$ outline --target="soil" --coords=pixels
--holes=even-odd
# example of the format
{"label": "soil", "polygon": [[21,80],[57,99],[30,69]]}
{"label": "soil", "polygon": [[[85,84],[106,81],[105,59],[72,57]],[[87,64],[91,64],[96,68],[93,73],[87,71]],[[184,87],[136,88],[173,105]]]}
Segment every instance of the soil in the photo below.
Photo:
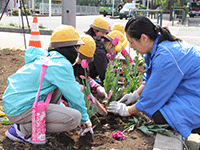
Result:
{"label": "soil", "polygon": [[[9,149],[25,150],[23,149],[30,150],[62,150],[90,150],[88,149],[97,150],[109,150],[113,149],[118,150],[152,150],[155,138],[155,135],[152,137],[147,136],[139,130],[134,130],[129,133],[125,132],[126,140],[116,140],[111,136],[118,131],[123,131],[125,126],[129,121],[128,119],[132,118],[132,116],[128,117],[122,117],[114,115],[109,113],[107,116],[102,116],[98,114],[94,117],[91,118],[92,124],[97,126],[94,129],[94,134],[92,135],[88,133],[86,136],[80,137],[77,133],[81,130],[78,128],[75,130],[59,133],[47,133],[47,143],[43,145],[34,145],[26,143],[14,142],[10,140],[6,137],[4,133],[11,125],[4,125],[0,123],[0,149],[11,150]],[[20,50],[13,50],[7,49],[5,50],[0,50],[0,106],[3,106],[2,101],[2,97],[5,90],[7,86],[7,78],[18,70],[22,66],[24,65],[24,51]],[[141,113],[134,114],[136,118],[144,119],[147,123],[151,124],[153,122],[148,117]]]}

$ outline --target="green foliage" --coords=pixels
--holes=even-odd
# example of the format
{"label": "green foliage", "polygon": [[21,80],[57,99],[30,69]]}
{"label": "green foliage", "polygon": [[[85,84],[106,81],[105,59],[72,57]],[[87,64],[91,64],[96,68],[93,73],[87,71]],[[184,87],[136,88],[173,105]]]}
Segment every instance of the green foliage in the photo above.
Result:
{"label": "green foliage", "polygon": [[115,59],[113,60],[115,61],[109,61],[106,73],[105,72],[104,87],[107,94],[111,91],[112,91],[112,95],[111,98],[107,100],[107,101],[108,106],[110,102],[118,100],[122,93],[125,89],[124,85],[121,89],[118,85],[120,74],[120,69],[122,65],[122,62],[119,62],[119,59],[117,58]]}
{"label": "green foliage", "polygon": [[131,93],[135,91],[135,88],[139,85],[141,81],[140,80],[142,79],[142,75],[137,71],[137,69],[140,63],[144,61],[144,59],[139,59],[140,54],[137,52],[136,52],[137,54],[135,58],[135,61],[134,72],[132,72],[132,64],[131,64],[129,59],[126,53],[125,55],[126,59],[127,67],[123,68],[124,74],[123,74],[127,81],[126,90],[127,93]]}
{"label": "green foliage", "polygon": [[3,117],[5,118],[1,119],[1,123],[5,125],[9,125],[13,123],[12,122],[11,123],[7,117]]}
{"label": "green foliage", "polygon": [[14,23],[10,23],[9,26],[15,27],[17,25]]}
{"label": "green foliage", "polygon": [[139,120],[135,117],[133,115],[133,119],[129,119],[130,122],[125,126],[125,130],[123,132],[129,131],[127,132],[129,132],[134,130],[135,128],[140,130],[141,131],[145,134],[149,136],[153,136],[154,135],[154,131],[155,132],[165,135],[170,136],[171,134],[170,130],[166,129],[166,128],[170,126],[168,124],[160,125],[152,125],[146,126],[146,122],[145,121],[141,119]]}
{"label": "green foliage", "polygon": [[41,23],[40,25],[39,23],[39,28],[42,29],[47,29],[47,27],[46,27]]}
{"label": "green foliage", "polygon": [[[19,9],[17,7],[15,8],[11,11],[7,12],[10,14],[8,15],[18,16],[19,14]],[[30,9],[26,9],[26,14],[28,15],[32,15],[32,14],[34,11],[32,8]],[[23,15],[25,15],[25,11],[23,7],[22,10]],[[21,11],[21,10],[20,9],[20,11]]]}
{"label": "green foliage", "polygon": [[128,131],[129,132],[134,130],[136,125],[138,124],[138,119],[134,117],[132,118],[134,119],[129,119],[130,122],[124,127],[126,129],[122,132],[124,132]]}
{"label": "green foliage", "polygon": [[147,7],[146,6],[141,4],[140,7],[140,9],[147,9]]}
{"label": "green foliage", "polygon": [[87,112],[89,116],[89,118],[90,118],[95,115],[98,111],[99,110],[93,108],[97,105],[96,104],[92,104],[91,106],[91,102],[90,98],[91,92],[89,82],[89,80],[86,73],[86,68],[84,68],[85,77],[86,78],[82,79],[82,82],[84,87],[83,91],[84,95],[84,99],[86,104]]}

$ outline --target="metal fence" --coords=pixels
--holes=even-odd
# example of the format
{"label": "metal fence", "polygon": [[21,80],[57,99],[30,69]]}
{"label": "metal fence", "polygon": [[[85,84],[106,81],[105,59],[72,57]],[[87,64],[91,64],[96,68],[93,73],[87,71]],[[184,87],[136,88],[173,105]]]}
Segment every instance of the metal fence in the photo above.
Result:
{"label": "metal fence", "polygon": [[[89,6],[81,6],[77,5],[76,8],[76,14],[80,15],[84,15],[99,14],[99,7]],[[52,4],[51,7],[52,15],[61,15],[62,13],[62,5],[54,4]],[[39,13],[42,15],[50,13],[49,12],[49,4],[47,3],[40,3],[39,6],[40,10],[39,8]]]}

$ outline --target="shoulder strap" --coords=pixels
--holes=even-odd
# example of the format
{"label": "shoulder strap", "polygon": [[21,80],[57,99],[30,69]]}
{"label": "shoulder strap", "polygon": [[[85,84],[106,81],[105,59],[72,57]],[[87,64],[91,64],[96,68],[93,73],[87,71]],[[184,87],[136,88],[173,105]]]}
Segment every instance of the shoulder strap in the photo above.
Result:
{"label": "shoulder strap", "polygon": [[[48,67],[49,55],[47,55],[44,59],[43,61],[41,73],[40,78],[40,83],[36,96],[35,101],[33,105],[34,108],[38,100],[40,94],[42,82],[47,68]],[[52,92],[53,91],[49,92],[49,95],[48,93],[46,104],[48,105],[51,98]]]}

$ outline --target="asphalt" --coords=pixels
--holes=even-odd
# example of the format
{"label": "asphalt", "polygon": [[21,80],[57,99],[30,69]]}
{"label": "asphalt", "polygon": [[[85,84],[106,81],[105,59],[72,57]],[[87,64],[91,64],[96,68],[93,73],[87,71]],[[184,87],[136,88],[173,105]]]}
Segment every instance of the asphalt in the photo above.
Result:
{"label": "asphalt", "polygon": [[[28,48],[30,38],[30,34],[26,34],[9,32],[4,32],[0,31],[0,49],[10,48],[13,49],[17,49],[26,50],[27,46]],[[173,137],[168,137],[163,135],[157,134],[154,146],[154,150],[172,150],[170,149],[177,150],[183,150],[183,145],[180,140],[178,140]],[[191,136],[186,140],[186,144],[187,144],[189,150],[197,150],[199,149],[200,141],[200,136],[195,134],[191,134]],[[179,35],[179,31],[180,27],[179,23],[176,21],[174,23],[175,26],[172,26],[172,22],[167,20],[163,20],[163,26],[167,26],[172,34],[176,36]],[[50,35],[40,35],[39,34],[42,47],[43,48],[47,49],[49,45],[50,41]],[[129,45],[128,44],[127,48],[132,58],[135,56],[135,52],[134,51],[130,49]],[[196,45],[199,49],[200,51],[200,45],[198,41]],[[153,23],[157,21],[152,19]],[[187,25],[187,21],[186,19],[186,23]],[[181,137],[180,134],[179,137]]]}

